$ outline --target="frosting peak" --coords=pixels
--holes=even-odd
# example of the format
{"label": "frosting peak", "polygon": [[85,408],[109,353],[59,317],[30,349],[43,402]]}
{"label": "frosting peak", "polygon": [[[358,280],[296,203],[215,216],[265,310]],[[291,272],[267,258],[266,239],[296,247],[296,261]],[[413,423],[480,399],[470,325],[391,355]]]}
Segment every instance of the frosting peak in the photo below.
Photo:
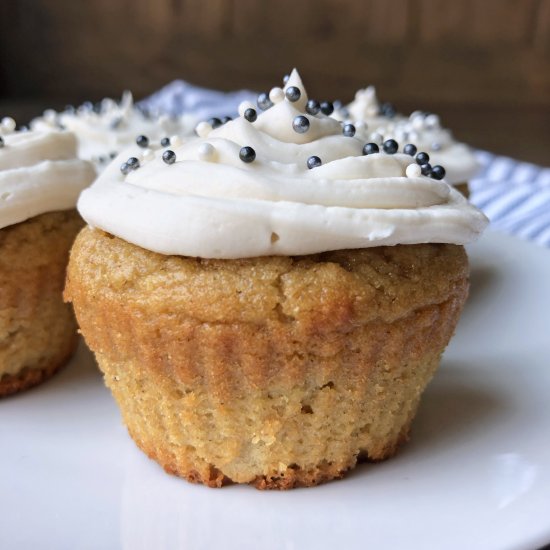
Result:
{"label": "frosting peak", "polygon": [[367,88],[358,90],[355,95],[355,99],[348,107],[349,114],[356,120],[362,120],[378,116],[380,112],[380,105],[377,98],[375,86],[368,86]]}
{"label": "frosting peak", "polygon": [[289,88],[294,87],[298,88],[300,91],[300,97],[294,103],[295,107],[302,112],[305,111],[308,99],[308,96],[305,87],[299,74],[295,67],[290,74],[288,79],[284,87],[285,94]]}
{"label": "frosting peak", "polygon": [[344,135],[341,123],[317,110],[307,109],[308,95],[295,69],[283,88],[272,88],[267,102],[265,93],[258,102],[264,107],[214,128],[204,124],[200,129],[200,137],[170,146],[168,152],[159,147],[146,157],[137,147],[132,147],[119,156],[81,197],[77,206],[88,223],[145,248],[165,254],[231,259],[267,255],[299,255],[337,249],[429,242],[465,243],[475,238],[487,223],[486,217],[443,181],[423,176],[411,156],[402,153],[390,154],[385,152],[363,155],[364,140],[352,135]]}

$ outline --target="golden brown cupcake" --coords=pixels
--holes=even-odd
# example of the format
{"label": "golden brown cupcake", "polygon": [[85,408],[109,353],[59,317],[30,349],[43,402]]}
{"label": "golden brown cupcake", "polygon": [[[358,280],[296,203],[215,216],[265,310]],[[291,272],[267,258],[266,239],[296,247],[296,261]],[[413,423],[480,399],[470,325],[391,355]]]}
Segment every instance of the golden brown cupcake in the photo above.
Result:
{"label": "golden brown cupcake", "polygon": [[204,124],[197,129],[201,137],[171,151],[157,150],[154,159],[124,162],[119,171],[110,166],[80,198],[79,210],[90,226],[81,231],[71,252],[65,297],[73,303],[82,333],[95,355],[136,444],[170,473],[214,487],[231,482],[252,484],[261,489],[309,486],[340,477],[361,459],[381,460],[392,455],[407,436],[422,391],[434,373],[457,322],[468,288],[467,258],[461,244],[474,238],[486,224],[484,216],[441,180],[419,175],[406,154],[393,154],[393,143],[376,153],[348,131],[308,99],[296,72],[283,90],[277,87],[259,101],[266,109],[260,115],[247,104],[241,106],[242,117],[213,130]]}
{"label": "golden brown cupcake", "polygon": [[76,146],[75,138],[71,134],[58,132],[15,132],[13,119],[4,119],[1,126],[0,141],[0,341],[0,397],[21,391],[37,384],[49,377],[64,364],[71,355],[76,345],[76,326],[73,313],[68,305],[63,303],[62,294],[69,249],[83,222],[74,208],[78,194],[94,177],[92,166],[75,158]]}

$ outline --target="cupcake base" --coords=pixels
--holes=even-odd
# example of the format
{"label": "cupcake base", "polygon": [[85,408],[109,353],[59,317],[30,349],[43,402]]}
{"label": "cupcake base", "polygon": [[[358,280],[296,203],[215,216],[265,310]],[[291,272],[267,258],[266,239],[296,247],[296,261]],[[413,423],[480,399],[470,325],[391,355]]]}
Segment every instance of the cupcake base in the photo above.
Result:
{"label": "cupcake base", "polygon": [[70,358],[77,345],[77,328],[73,313],[68,305],[63,303],[62,292],[69,250],[73,240],[83,223],[75,210],[60,212],[48,213],[0,230],[0,397],[24,390],[42,382],[51,376]]}
{"label": "cupcake base", "polygon": [[53,359],[50,364],[43,367],[39,367],[25,368],[20,372],[15,375],[4,375],[0,381],[0,397],[2,397],[26,390],[38,385],[47,380],[57,373],[68,361],[72,356],[77,346],[78,339],[75,333],[72,343],[70,341],[66,350],[59,354],[58,358]]}
{"label": "cupcake base", "polygon": [[71,252],[65,298],[72,300],[82,332],[92,351],[119,406],[129,431],[139,447],[171,473],[215,488],[230,482],[251,484],[263,489],[309,486],[342,476],[360,460],[382,460],[392,455],[407,436],[422,393],[437,368],[442,353],[453,332],[467,294],[468,264],[463,247],[450,245],[414,245],[338,251],[303,257],[270,257],[239,260],[210,260],[158,255],[100,231],[87,228],[80,233]]}
{"label": "cupcake base", "polygon": [[[163,467],[166,472],[214,488],[237,482],[250,484],[259,489],[285,489],[314,486],[333,479],[341,478],[359,462],[384,460],[394,455],[400,446],[408,440],[411,424],[416,411],[421,391],[436,370],[439,360],[437,356],[434,361],[405,367],[415,371],[415,382],[397,392],[386,391],[385,395],[376,396],[377,391],[383,393],[395,378],[407,378],[407,372],[393,370],[390,376],[375,375],[360,396],[349,397],[353,389],[337,376],[325,386],[301,391],[295,388],[276,397],[267,391],[247,396],[240,409],[229,412],[237,417],[231,418],[216,406],[199,405],[213,400],[195,389],[182,396],[177,390],[166,393],[159,389],[157,380],[142,378],[128,381],[128,365],[115,365],[98,357],[106,382],[112,391],[123,414],[129,433],[139,448]],[[227,430],[224,438],[218,437],[221,425]],[[215,463],[203,457],[218,457]],[[252,476],[249,472],[263,472]]]}
{"label": "cupcake base", "polygon": [[[357,459],[345,464],[331,464],[327,462],[322,463],[308,469],[303,469],[297,465],[288,466],[275,469],[264,475],[259,476],[247,483],[261,490],[287,490],[300,487],[312,487],[329,481],[343,478],[347,471],[353,468],[359,462],[375,462],[367,456],[361,454]],[[167,473],[183,478],[192,483],[202,484],[212,488],[218,488],[235,483],[225,475],[212,464],[202,463],[196,456],[189,456],[188,460],[180,460],[176,465],[170,452],[160,452],[149,447],[130,432],[131,437],[137,445],[147,456],[160,464]],[[381,461],[391,457],[396,453],[400,445],[405,443],[408,439],[408,429],[404,429],[402,437],[398,440],[393,448],[388,448],[386,455],[375,461]],[[196,465],[200,465],[199,470]]]}

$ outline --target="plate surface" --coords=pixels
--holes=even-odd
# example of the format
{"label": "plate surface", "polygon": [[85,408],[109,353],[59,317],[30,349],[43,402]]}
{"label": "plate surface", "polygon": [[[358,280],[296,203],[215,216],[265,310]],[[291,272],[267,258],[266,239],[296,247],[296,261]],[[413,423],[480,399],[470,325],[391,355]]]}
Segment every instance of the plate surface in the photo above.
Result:
{"label": "plate surface", "polygon": [[0,401],[0,548],[111,549],[190,549],[289,550],[345,548],[469,550],[531,550],[550,542],[550,251],[513,238],[491,233],[470,248],[473,288],[456,335],[446,353],[440,370],[426,392],[413,428],[412,440],[395,458],[383,463],[361,465],[345,479],[315,488],[282,492],[261,492],[249,487],[232,486],[218,490],[193,485],[168,475],[138,451],[122,426],[117,409],[88,352],[82,345],[72,363],[50,382],[27,393]]}

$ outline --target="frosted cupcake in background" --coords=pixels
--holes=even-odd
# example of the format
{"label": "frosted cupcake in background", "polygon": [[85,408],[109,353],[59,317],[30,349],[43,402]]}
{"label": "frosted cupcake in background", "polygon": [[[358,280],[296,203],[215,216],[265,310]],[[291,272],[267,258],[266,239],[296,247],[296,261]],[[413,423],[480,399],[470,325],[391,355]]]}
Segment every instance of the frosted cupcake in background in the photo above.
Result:
{"label": "frosted cupcake in background", "polygon": [[454,331],[468,291],[468,261],[462,245],[475,239],[487,225],[485,216],[443,180],[444,169],[436,166],[430,175],[422,175],[420,165],[392,139],[380,145],[359,139],[349,126],[331,118],[332,104],[309,99],[296,70],[285,84],[259,96],[257,106],[246,102],[239,107],[240,117],[213,128],[208,122],[197,125],[198,139],[156,150],[148,158],[136,159],[134,149],[120,155],[81,196],[77,208],[89,225],[79,234],[71,253],[65,297],[73,303],[82,334],[94,352],[135,444],[171,473],[215,488],[230,482],[248,483],[262,489],[310,486],[342,476],[359,461],[388,459],[406,439],[422,393],[438,367],[441,355]]}
{"label": "frosted cupcake in background", "polygon": [[135,105],[131,93],[127,91],[123,95],[120,103],[108,97],[95,106],[91,103],[86,103],[76,109],[69,108],[59,113],[49,109],[40,117],[31,121],[31,129],[65,129],[76,134],[78,141],[78,154],[80,158],[93,162],[98,172],[102,171],[109,162],[123,149],[129,145],[135,143],[137,138],[145,136],[145,140],[141,138],[141,145],[144,150],[151,143],[169,139],[172,135],[191,136],[198,119],[192,115],[170,116],[165,114],[149,112]]}
{"label": "frosted cupcake in background", "polygon": [[356,91],[355,99],[346,106],[336,110],[333,116],[339,120],[350,122],[354,125],[360,137],[381,144],[388,139],[394,139],[402,144],[413,143],[419,151],[426,154],[423,170],[427,173],[434,164],[444,165],[446,172],[446,181],[457,188],[463,194],[468,196],[468,181],[476,174],[480,167],[479,163],[470,147],[455,140],[450,130],[443,127],[437,114],[415,111],[408,117],[398,114],[389,103],[379,104],[374,86]]}
{"label": "frosted cupcake in background", "polygon": [[94,180],[95,173],[91,164],[77,158],[77,144],[74,134],[55,130],[17,132],[12,118],[3,118],[0,128],[0,396],[11,394],[35,385],[48,378],[65,363],[74,351],[77,340],[76,324],[70,307],[63,303],[62,292],[69,250],[76,235],[83,223],[75,208],[79,193]]}
{"label": "frosted cupcake in background", "polygon": [[388,103],[380,103],[376,94],[376,90],[374,86],[368,86],[367,88],[358,90],[355,95],[354,99],[350,104],[343,106],[340,102],[335,105],[335,109],[332,116],[338,120],[343,121],[354,121],[358,130],[361,131],[368,127],[370,133],[374,133],[379,128],[384,128],[390,120],[406,118],[396,113],[392,105]]}

